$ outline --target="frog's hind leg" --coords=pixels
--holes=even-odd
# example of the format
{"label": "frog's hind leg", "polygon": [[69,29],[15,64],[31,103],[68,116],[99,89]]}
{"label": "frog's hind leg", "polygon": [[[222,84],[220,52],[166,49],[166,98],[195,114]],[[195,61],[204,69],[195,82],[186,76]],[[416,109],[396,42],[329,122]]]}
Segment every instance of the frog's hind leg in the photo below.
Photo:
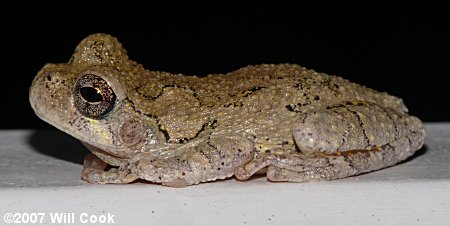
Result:
{"label": "frog's hind leg", "polygon": [[370,150],[354,150],[342,152],[338,152],[331,154],[318,153],[311,155],[297,154],[293,154],[285,156],[275,156],[271,162],[267,169],[267,177],[272,181],[283,181],[300,182],[338,179],[376,170],[389,166],[394,165],[402,154],[401,148],[410,146],[408,139],[403,137],[403,138],[380,147],[376,147]]}
{"label": "frog's hind leg", "polygon": [[394,110],[383,108],[375,104],[363,102],[347,102],[342,104],[328,107],[319,111],[311,112],[304,116],[302,122],[295,126],[293,134],[300,151],[299,153],[278,155],[260,154],[249,163],[236,170],[235,174],[238,179],[246,179],[259,170],[267,166],[267,177],[273,181],[289,181],[296,182],[337,179],[372,171],[393,165],[405,159],[410,156],[423,145],[425,131],[420,121],[416,118]]}

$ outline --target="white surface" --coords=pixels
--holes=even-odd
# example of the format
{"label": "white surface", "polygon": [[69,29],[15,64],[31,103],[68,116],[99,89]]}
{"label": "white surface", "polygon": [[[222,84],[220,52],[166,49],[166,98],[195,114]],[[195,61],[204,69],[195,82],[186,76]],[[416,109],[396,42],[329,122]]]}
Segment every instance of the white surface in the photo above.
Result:
{"label": "white surface", "polygon": [[[440,123],[427,125],[429,135],[426,141],[426,146],[412,158],[397,166],[368,174],[336,181],[298,184],[294,183],[272,183],[263,178],[240,182],[233,179],[183,188],[176,189],[148,183],[137,183],[126,185],[89,185],[80,180],[81,162],[87,151],[75,140],[57,131],[23,131],[5,130],[0,132],[0,214],[2,218],[7,213],[44,213],[43,224],[52,225],[50,214],[65,212],[73,213],[75,225],[81,225],[80,218],[82,212],[92,215],[112,214],[116,225],[428,225],[450,225],[450,123]],[[4,220],[0,218],[0,225],[5,225]]]}

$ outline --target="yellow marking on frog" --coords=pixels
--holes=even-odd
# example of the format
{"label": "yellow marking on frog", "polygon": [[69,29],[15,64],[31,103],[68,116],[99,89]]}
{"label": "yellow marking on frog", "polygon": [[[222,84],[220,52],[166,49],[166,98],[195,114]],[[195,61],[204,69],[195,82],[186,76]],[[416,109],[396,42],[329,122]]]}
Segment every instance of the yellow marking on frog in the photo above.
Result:
{"label": "yellow marking on frog", "polygon": [[374,105],[374,103],[367,101],[352,101],[347,103],[350,103],[355,106],[370,106]]}
{"label": "yellow marking on frog", "polygon": [[266,151],[270,151],[276,149],[278,149],[282,147],[282,145],[278,144],[262,143],[257,143],[256,145],[255,143],[255,148],[257,149],[259,153],[266,153]]}
{"label": "yellow marking on frog", "polygon": [[374,151],[383,152],[384,151],[381,147],[377,146],[371,149],[373,150],[370,151]]}
{"label": "yellow marking on frog", "polygon": [[96,126],[100,124],[100,123],[98,120],[87,118],[87,120],[91,128],[95,128],[95,133],[99,139],[99,141],[108,141],[111,136],[111,135],[108,130],[105,129],[100,126]]}

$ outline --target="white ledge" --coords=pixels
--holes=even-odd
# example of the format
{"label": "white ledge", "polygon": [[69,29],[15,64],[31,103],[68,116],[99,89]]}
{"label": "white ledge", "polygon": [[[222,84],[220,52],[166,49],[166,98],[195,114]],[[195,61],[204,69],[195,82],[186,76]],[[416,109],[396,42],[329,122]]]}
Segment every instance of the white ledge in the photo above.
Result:
{"label": "white ledge", "polygon": [[[428,134],[425,145],[416,155],[399,165],[372,173],[335,181],[307,183],[271,183],[262,177],[243,182],[232,179],[178,189],[147,183],[137,183],[126,185],[90,185],[80,180],[83,158],[88,152],[78,141],[58,131],[6,130],[0,131],[0,213],[3,217],[6,213],[44,213],[43,223],[51,225],[50,214],[58,212],[73,213],[75,225],[81,224],[79,217],[81,213],[98,215],[112,213],[115,225],[450,225],[450,123],[427,123]],[[0,225],[5,224],[4,219],[0,219]]]}

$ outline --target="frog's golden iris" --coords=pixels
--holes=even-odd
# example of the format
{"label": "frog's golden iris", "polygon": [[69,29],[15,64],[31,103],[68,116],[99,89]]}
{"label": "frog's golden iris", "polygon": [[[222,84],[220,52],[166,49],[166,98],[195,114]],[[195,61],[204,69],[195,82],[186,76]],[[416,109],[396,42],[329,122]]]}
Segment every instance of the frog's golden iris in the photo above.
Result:
{"label": "frog's golden iris", "polygon": [[110,85],[106,81],[100,77],[92,74],[83,74],[77,81],[73,92],[74,102],[76,107],[80,113],[87,117],[96,119],[101,118],[105,116],[112,111],[116,101],[116,96]]}

